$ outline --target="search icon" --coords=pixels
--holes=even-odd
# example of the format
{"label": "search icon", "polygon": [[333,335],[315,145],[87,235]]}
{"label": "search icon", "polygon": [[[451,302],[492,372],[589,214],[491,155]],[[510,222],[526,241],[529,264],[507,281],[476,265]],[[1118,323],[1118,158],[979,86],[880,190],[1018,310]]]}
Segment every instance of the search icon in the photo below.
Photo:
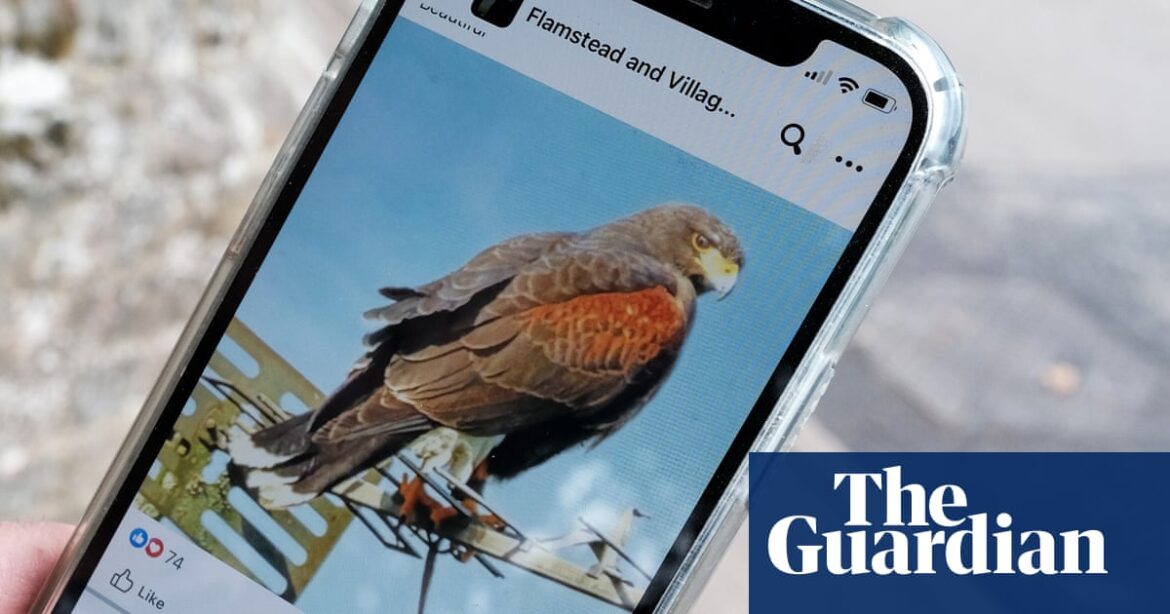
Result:
{"label": "search icon", "polygon": [[801,145],[805,138],[805,130],[802,125],[795,123],[790,123],[784,127],[781,133],[781,139],[784,145],[792,148],[795,155],[802,155],[802,150]]}

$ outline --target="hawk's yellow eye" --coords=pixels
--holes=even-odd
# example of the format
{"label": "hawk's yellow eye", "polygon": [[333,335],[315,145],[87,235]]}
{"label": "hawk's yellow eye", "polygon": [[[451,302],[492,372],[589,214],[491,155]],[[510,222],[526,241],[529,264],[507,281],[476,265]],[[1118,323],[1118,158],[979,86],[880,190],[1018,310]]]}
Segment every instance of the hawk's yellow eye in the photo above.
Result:
{"label": "hawk's yellow eye", "polygon": [[692,239],[692,243],[695,248],[700,251],[704,251],[711,248],[711,241],[704,235],[700,233],[695,233]]}

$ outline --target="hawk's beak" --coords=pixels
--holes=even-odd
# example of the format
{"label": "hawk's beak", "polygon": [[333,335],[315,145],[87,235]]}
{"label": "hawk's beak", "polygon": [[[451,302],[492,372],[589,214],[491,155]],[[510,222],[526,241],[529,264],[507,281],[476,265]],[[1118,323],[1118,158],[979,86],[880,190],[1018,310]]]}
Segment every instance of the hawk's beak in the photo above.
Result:
{"label": "hawk's beak", "polygon": [[740,268],[738,264],[728,259],[717,249],[710,249],[701,253],[697,261],[703,271],[704,277],[710,287],[718,293],[720,301],[729,294],[736,284]]}

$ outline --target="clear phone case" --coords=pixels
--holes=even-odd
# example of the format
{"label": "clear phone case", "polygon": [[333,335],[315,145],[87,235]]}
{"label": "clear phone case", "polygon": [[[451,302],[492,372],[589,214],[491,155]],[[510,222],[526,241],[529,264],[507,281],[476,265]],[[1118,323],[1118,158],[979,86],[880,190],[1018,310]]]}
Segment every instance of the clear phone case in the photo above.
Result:
{"label": "clear phone case", "polygon": [[[926,133],[911,170],[872,241],[752,447],[753,453],[789,450],[803,425],[808,421],[833,376],[837,362],[862,321],[874,296],[880,290],[938,192],[953,179],[965,147],[965,103],[962,84],[950,60],[934,40],[912,23],[897,17],[880,17],[842,0],[794,0],[796,3],[843,24],[894,51],[913,68],[925,90],[929,106]],[[655,612],[683,612],[688,611],[746,516],[748,491],[746,457],[657,607]]]}
{"label": "clear phone case", "polygon": [[[752,447],[752,451],[774,451],[787,449],[814,409],[834,373],[835,364],[866,313],[868,305],[888,275],[936,194],[952,179],[963,152],[965,136],[963,87],[950,61],[935,42],[913,24],[898,18],[881,18],[842,0],[793,0],[799,4],[847,26],[897,53],[915,69],[929,100],[927,131],[908,177],[854,273]],[[58,600],[130,467],[141,453],[147,435],[157,427],[161,413],[197,343],[204,334],[240,264],[240,256],[252,244],[338,86],[339,77],[343,75],[387,0],[363,0],[270,169],[156,384],[95,497],[32,611],[48,612]],[[747,513],[747,463],[746,458],[706,523],[655,611],[660,612],[684,612],[692,605]]]}

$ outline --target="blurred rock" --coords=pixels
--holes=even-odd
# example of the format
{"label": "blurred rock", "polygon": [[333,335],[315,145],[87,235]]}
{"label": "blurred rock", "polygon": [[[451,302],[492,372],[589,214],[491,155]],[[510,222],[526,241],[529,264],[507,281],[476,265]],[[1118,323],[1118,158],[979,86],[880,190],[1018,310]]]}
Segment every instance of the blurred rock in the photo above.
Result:
{"label": "blurred rock", "polygon": [[71,49],[78,25],[78,17],[75,3],[71,0],[4,0],[0,5],[0,9],[5,13],[0,19],[0,40],[12,40],[14,47],[22,53],[38,55],[48,58],[58,58],[67,54]]}
{"label": "blurred rock", "polygon": [[87,502],[171,348],[219,256],[356,6],[356,1],[212,0],[194,3],[112,0],[0,0],[0,281],[0,493],[0,517],[40,517],[75,520]]}

